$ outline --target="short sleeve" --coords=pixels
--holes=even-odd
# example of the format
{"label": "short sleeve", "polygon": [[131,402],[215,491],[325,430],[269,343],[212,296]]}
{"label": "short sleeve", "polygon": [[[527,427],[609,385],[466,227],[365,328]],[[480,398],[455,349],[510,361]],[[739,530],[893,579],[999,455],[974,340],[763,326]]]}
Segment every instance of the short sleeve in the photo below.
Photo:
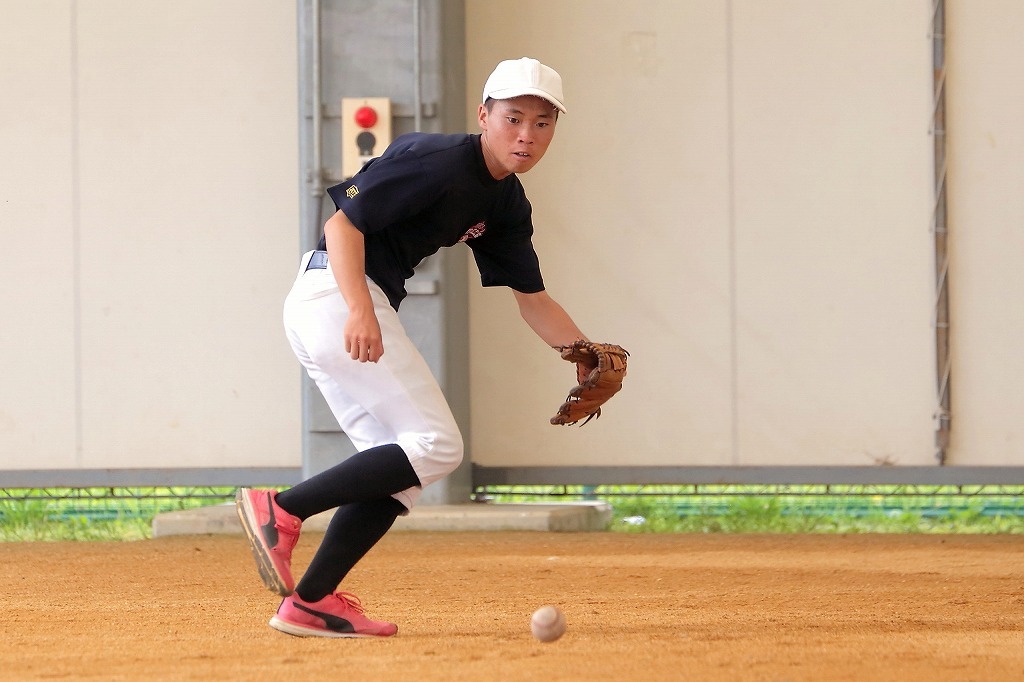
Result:
{"label": "short sleeve", "polygon": [[493,220],[495,224],[489,226],[482,236],[466,241],[473,252],[483,286],[506,286],[523,293],[535,293],[545,290],[537,254],[532,241],[533,232],[532,209],[520,185],[517,181],[510,187],[511,191]]}
{"label": "short sleeve", "polygon": [[328,192],[335,204],[358,229],[366,234],[377,232],[417,214],[433,203],[444,190],[444,179],[437,174],[425,172],[420,158],[409,152],[392,157],[373,159],[358,173],[349,180],[329,188]]}
{"label": "short sleeve", "polygon": [[498,251],[483,248],[471,240],[470,243],[481,278],[481,284],[486,287],[497,286],[506,286],[522,293],[535,293],[545,290],[537,256],[531,240],[510,243],[508,248]]}

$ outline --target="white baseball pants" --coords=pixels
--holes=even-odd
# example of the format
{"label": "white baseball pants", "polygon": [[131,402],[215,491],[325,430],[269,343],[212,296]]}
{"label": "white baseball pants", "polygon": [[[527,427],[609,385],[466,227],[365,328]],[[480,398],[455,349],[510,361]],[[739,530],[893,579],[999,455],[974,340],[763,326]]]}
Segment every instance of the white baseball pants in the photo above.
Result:
{"label": "white baseball pants", "polygon": [[[425,361],[406,333],[396,312],[381,289],[368,278],[367,282],[382,333],[384,354],[377,363],[354,361],[345,350],[343,332],[348,310],[330,268],[305,270],[313,252],[303,255],[295,282],[285,301],[283,318],[287,337],[298,359],[318,387],[337,421],[358,451],[381,445],[396,444],[403,448],[423,487],[455,471],[463,457],[463,440],[443,393]],[[423,490],[416,487],[392,495],[410,510]]]}

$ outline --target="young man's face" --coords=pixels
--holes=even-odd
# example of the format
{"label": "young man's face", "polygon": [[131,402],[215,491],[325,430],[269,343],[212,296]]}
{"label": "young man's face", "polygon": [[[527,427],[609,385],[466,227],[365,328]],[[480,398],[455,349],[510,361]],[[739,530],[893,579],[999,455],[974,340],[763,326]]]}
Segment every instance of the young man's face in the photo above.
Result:
{"label": "young man's face", "polygon": [[539,97],[527,95],[505,100],[492,100],[490,108],[482,104],[478,107],[478,120],[482,133],[481,138],[485,161],[495,179],[501,179],[513,173],[525,173],[534,167],[544,155],[554,135],[557,111],[551,103]]}

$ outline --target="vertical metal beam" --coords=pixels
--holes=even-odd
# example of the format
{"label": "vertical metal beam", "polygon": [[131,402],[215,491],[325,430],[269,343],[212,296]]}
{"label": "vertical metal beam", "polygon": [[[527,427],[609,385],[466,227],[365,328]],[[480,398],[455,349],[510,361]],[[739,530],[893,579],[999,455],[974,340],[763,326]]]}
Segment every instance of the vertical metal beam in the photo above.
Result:
{"label": "vertical metal beam", "polygon": [[945,61],[945,0],[933,0],[932,29],[934,102],[931,126],[934,146],[935,201],[932,222],[935,258],[935,290],[934,315],[936,362],[936,406],[934,415],[935,433],[935,457],[939,465],[945,464],[950,438],[951,419],[950,400],[950,328],[948,293],[948,279],[949,259],[947,247],[947,224],[946,179],[947,175],[945,101],[946,66]]}
{"label": "vertical metal beam", "polygon": [[725,6],[726,40],[725,50],[726,68],[725,74],[727,137],[726,151],[727,159],[727,173],[728,269],[729,329],[730,455],[730,464],[739,466],[741,462],[740,443],[740,432],[738,334],[737,259],[737,234],[736,207],[737,201],[736,178],[736,134],[734,16],[733,0],[726,0]]}
{"label": "vertical metal beam", "polygon": [[323,127],[324,111],[322,99],[323,71],[321,60],[321,42],[322,0],[300,0],[297,4],[297,18],[299,65],[299,121],[300,145],[299,149],[300,209],[300,227],[298,253],[314,248],[319,238],[323,217],[323,199],[325,195],[325,177],[323,159]]}
{"label": "vertical metal beam", "polygon": [[421,75],[422,59],[420,24],[421,20],[420,0],[413,0],[412,7],[413,14],[412,21],[413,51],[413,97],[414,119],[414,132],[420,132],[422,128],[422,79]]}
{"label": "vertical metal beam", "polygon": [[321,11],[320,0],[312,0],[312,25],[310,31],[311,45],[310,49],[311,89],[312,104],[311,108],[312,118],[312,143],[311,194],[315,199],[319,208],[324,191],[322,152],[322,128],[323,114],[322,91],[321,62]]}

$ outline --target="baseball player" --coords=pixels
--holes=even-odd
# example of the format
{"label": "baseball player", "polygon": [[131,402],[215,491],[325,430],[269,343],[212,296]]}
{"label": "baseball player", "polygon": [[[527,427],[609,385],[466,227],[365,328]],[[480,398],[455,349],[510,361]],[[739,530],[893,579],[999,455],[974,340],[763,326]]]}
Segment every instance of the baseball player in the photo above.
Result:
{"label": "baseball player", "polygon": [[[512,290],[524,320],[547,345],[560,349],[586,338],[567,313],[546,291],[532,240],[531,206],[516,174],[528,172],[543,158],[554,135],[559,115],[566,112],[559,73],[532,58],[501,61],[487,80],[477,114],[480,134],[409,134],[398,137],[379,158],[369,161],[356,176],[328,190],[338,210],[327,222],[317,250],[304,254],[284,308],[284,324],[292,348],[358,452],[339,464],[287,490],[239,489],[236,505],[265,585],[285,598],[270,622],[272,628],[297,636],[347,637],[390,636],[398,632],[395,624],[368,618],[358,598],[337,588],[351,569],[417,501],[423,487],[450,474],[463,460],[463,442],[455,420],[430,369],[405,332],[396,312],[406,294],[404,285],[420,261],[441,249],[464,242],[472,251],[484,286],[506,286]],[[303,519],[337,507],[321,545],[297,585],[289,567]]]}

